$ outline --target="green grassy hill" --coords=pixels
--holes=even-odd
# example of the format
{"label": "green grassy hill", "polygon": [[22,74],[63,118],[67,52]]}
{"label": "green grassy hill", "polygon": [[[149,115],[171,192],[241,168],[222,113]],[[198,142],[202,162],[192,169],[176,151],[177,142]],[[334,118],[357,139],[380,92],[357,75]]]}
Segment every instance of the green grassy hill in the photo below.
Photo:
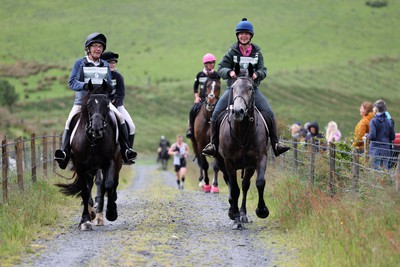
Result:
{"label": "green grassy hill", "polygon": [[296,0],[250,1],[244,5],[242,1],[161,1],[157,0],[105,2],[93,1],[54,1],[42,0],[27,2],[4,0],[0,12],[0,60],[0,77],[9,80],[16,88],[21,98],[13,114],[2,108],[3,117],[0,128],[13,137],[30,132],[56,131],[61,132],[73,100],[73,93],[66,86],[70,69],[74,61],[84,54],[84,39],[90,33],[96,31],[104,33],[108,38],[108,48],[120,54],[119,69],[129,87],[125,105],[132,115],[137,127],[137,146],[139,151],[153,151],[160,135],[164,134],[173,140],[176,133],[185,133],[188,113],[192,100],[192,85],[195,74],[202,68],[201,57],[209,51],[220,59],[235,40],[234,30],[236,25],[243,17],[247,17],[255,27],[254,43],[261,45],[269,75],[260,87],[267,97],[283,127],[295,121],[303,122],[317,120],[321,129],[331,120],[336,121],[345,136],[349,135],[359,119],[359,104],[365,100],[374,101],[381,98],[387,101],[392,116],[398,125],[400,121],[400,94],[398,90],[400,83],[400,49],[400,1],[389,1],[386,7],[372,8],[363,1]]}

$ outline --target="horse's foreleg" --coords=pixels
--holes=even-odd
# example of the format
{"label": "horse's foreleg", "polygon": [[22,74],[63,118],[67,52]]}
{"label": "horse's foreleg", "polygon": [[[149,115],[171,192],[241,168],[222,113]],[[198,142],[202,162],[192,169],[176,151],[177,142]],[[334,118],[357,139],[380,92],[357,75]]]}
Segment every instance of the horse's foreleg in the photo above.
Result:
{"label": "horse's foreleg", "polygon": [[117,199],[117,191],[116,191],[118,184],[119,175],[116,170],[114,162],[113,161],[107,171],[105,186],[108,196],[107,203],[107,207],[106,216],[107,220],[111,221],[115,221],[118,217],[116,201]]}
{"label": "horse's foreleg", "polygon": [[266,163],[267,161],[265,156],[260,162],[259,166],[257,170],[257,176],[256,185],[258,192],[259,199],[258,203],[258,207],[256,209],[256,215],[260,218],[264,218],[268,217],[269,213],[269,211],[265,203],[264,198],[265,179]]}
{"label": "horse's foreleg", "polygon": [[104,181],[102,178],[103,175],[105,178],[105,174],[100,170],[98,170],[96,174],[96,179],[95,181],[97,189],[96,200],[96,212],[95,217],[93,220],[93,224],[97,226],[104,226],[104,218],[103,216],[104,202],[105,188]]}
{"label": "horse's foreleg", "polygon": [[[79,228],[82,230],[92,230],[92,226],[89,211],[89,200],[91,197],[90,192],[93,185],[93,177],[87,174],[83,174],[85,175],[82,175],[83,179],[79,178],[83,184],[82,188],[81,195],[83,206],[83,210],[81,220],[79,224]],[[77,174],[80,175],[82,174]]]}
{"label": "horse's foreleg", "polygon": [[246,223],[250,222],[249,221],[247,215],[246,202],[247,198],[247,194],[250,187],[250,180],[253,175],[255,171],[255,169],[246,169],[245,172],[244,177],[242,181],[242,188],[243,194],[242,201],[240,209],[240,221]]}
{"label": "horse's foreleg", "polygon": [[219,193],[218,182],[218,172],[219,170],[215,162],[214,161],[213,167],[214,175],[213,184],[211,188],[211,193]]}
{"label": "horse's foreleg", "polygon": [[[235,169],[234,171],[230,171],[227,175],[229,176],[229,200],[230,206],[228,216],[229,214],[230,219],[235,220],[235,218],[239,218],[240,217],[238,205],[238,199],[240,194],[240,190],[237,182],[236,171]],[[228,171],[234,169],[232,168],[227,167]]]}
{"label": "horse's foreleg", "polygon": [[206,193],[210,193],[211,190],[210,181],[208,174],[209,165],[207,160],[205,156],[202,156],[202,161],[201,159],[202,164],[201,169],[203,170],[204,174],[204,180],[205,184],[203,188],[204,192]]}
{"label": "horse's foreleg", "polygon": [[[99,209],[100,210],[103,211],[104,199],[104,194],[102,194],[102,188],[104,188],[104,185],[102,185],[102,171],[100,170],[99,169],[96,173],[95,180],[96,188],[95,207],[97,213]],[[103,190],[104,192],[104,189]]]}

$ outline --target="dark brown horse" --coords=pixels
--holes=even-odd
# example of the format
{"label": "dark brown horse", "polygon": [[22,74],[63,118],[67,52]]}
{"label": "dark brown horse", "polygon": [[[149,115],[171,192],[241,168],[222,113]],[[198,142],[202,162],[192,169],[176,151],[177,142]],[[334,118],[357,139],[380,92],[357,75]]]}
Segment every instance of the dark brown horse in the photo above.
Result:
{"label": "dark brown horse", "polygon": [[75,171],[74,176],[75,179],[72,184],[57,184],[65,195],[77,195],[82,197],[83,209],[81,220],[79,226],[81,230],[92,230],[91,220],[93,216],[90,211],[90,206],[93,206],[93,200],[91,196],[91,190],[93,186],[95,175],[101,173],[103,177],[101,187],[100,200],[96,208],[96,215],[102,215],[104,204],[104,196],[107,192],[108,199],[107,203],[106,218],[110,221],[115,221],[118,216],[116,203],[119,172],[122,166],[122,160],[116,134],[116,122],[110,109],[110,101],[108,97],[109,88],[106,83],[96,88],[89,81],[88,88],[89,92],[85,99],[85,103],[82,107],[81,114],[72,120],[71,125],[72,130],[76,124],[77,126],[71,142],[71,147],[72,153],[71,157]]}
{"label": "dark brown horse", "polygon": [[213,165],[214,175],[213,185],[210,186],[208,173],[209,165],[206,157],[202,155],[202,151],[207,144],[209,143],[210,139],[210,119],[215,106],[219,98],[220,93],[221,83],[219,79],[208,79],[204,85],[204,89],[206,93],[205,101],[201,106],[200,110],[196,116],[194,123],[194,137],[191,139],[194,152],[197,159],[198,165],[200,169],[199,183],[199,187],[203,187],[204,192],[209,193],[219,193],[218,182],[218,169],[214,161]]}
{"label": "dark brown horse", "polygon": [[[243,223],[248,222],[246,206],[246,199],[250,184],[250,179],[257,170],[256,186],[258,191],[258,206],[256,210],[257,217],[264,218],[270,215],[263,196],[265,185],[265,175],[267,160],[267,147],[268,133],[263,121],[262,117],[255,108],[255,91],[252,78],[253,68],[250,64],[248,76],[239,76],[240,70],[236,68],[237,80],[231,85],[231,92],[233,101],[233,105],[223,119],[220,125],[219,136],[219,143],[217,159],[217,163],[224,175],[224,178],[229,188],[229,216],[234,222],[233,229],[243,229]],[[238,199],[240,194],[240,190],[237,179],[237,172],[239,169],[242,173],[242,188],[243,196],[240,211],[238,205]]]}

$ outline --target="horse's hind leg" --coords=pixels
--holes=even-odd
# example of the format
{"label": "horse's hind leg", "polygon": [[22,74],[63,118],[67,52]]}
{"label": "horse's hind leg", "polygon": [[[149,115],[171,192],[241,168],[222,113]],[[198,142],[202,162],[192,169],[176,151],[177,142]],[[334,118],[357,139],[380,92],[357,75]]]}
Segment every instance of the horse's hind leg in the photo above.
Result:
{"label": "horse's hind leg", "polygon": [[265,179],[266,163],[266,157],[264,157],[264,158],[260,163],[257,172],[257,176],[256,185],[258,192],[259,197],[258,206],[256,209],[256,215],[260,218],[267,218],[269,214],[269,211],[265,203],[264,198]]}

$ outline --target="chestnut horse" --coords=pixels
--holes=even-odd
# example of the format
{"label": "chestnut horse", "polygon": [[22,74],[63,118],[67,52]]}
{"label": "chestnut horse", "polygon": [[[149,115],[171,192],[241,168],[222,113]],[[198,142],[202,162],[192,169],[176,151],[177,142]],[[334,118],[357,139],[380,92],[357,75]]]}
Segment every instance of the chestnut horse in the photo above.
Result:
{"label": "chestnut horse", "polygon": [[209,193],[219,193],[218,182],[218,169],[214,161],[213,165],[214,175],[213,185],[210,186],[208,173],[209,165],[206,157],[202,155],[202,151],[207,144],[209,143],[210,139],[210,118],[219,98],[220,93],[221,83],[219,79],[213,79],[209,78],[204,84],[204,88],[206,95],[205,102],[203,102],[197,115],[194,122],[194,135],[191,139],[194,152],[197,159],[197,162],[200,169],[199,183],[199,187],[203,187],[204,192]]}
{"label": "chestnut horse", "polygon": [[106,218],[110,221],[115,221],[118,217],[116,201],[117,199],[117,189],[119,178],[119,173],[122,166],[122,159],[119,146],[117,142],[116,121],[112,118],[114,115],[110,110],[110,101],[108,97],[109,88],[105,82],[100,86],[95,88],[89,80],[88,87],[88,93],[86,97],[80,113],[72,120],[71,125],[72,130],[76,124],[77,126],[71,142],[71,158],[75,172],[73,178],[75,178],[72,184],[57,184],[61,189],[64,194],[73,196],[76,195],[81,196],[83,205],[83,211],[79,226],[81,230],[92,230],[91,220],[93,216],[89,209],[93,204],[93,200],[91,196],[91,190],[93,186],[95,175],[101,173],[103,177],[101,187],[100,200],[96,208],[96,216],[101,216],[100,221],[102,220],[105,192],[108,197],[107,203]]}
{"label": "chestnut horse", "polygon": [[[258,206],[256,210],[257,217],[265,218],[270,214],[264,200],[265,176],[267,161],[267,150],[268,132],[261,114],[255,109],[255,90],[252,78],[253,71],[253,67],[250,63],[248,70],[248,75],[244,76],[240,75],[240,69],[236,66],[235,71],[238,77],[231,87],[231,94],[234,103],[225,115],[221,114],[222,119],[219,132],[219,141],[218,152],[216,157],[218,166],[223,173],[225,181],[229,188],[229,200],[230,206],[228,215],[234,222],[233,229],[244,229],[243,223],[248,222],[246,206],[246,199],[250,184],[250,179],[257,170],[256,186],[258,191]],[[240,190],[237,179],[237,170],[241,170],[242,178],[242,188],[243,196],[240,211],[238,205],[238,199],[240,194]]]}

